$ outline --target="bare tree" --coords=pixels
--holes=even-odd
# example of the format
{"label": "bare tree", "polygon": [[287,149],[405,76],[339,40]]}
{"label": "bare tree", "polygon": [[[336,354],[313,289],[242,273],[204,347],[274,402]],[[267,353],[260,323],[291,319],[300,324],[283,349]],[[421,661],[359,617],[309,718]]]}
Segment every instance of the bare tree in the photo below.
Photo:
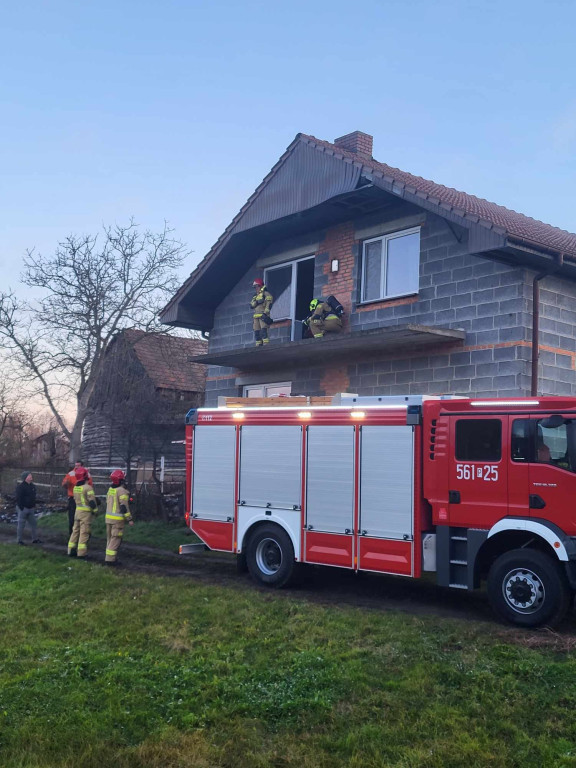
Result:
{"label": "bare tree", "polygon": [[[132,327],[149,331],[157,328],[157,312],[175,292],[179,282],[176,272],[189,252],[166,225],[160,233],[144,232],[132,221],[126,226],[106,227],[100,236],[70,236],[58,246],[53,257],[43,258],[32,250],[27,252],[23,282],[28,287],[42,289],[43,297],[30,305],[20,301],[13,292],[0,293],[0,341],[17,362],[33,394],[43,395],[63,434],[70,440],[70,461],[79,457],[82,430],[89,399],[103,364],[105,352],[117,332],[123,328]],[[64,413],[73,398],[77,409],[73,425],[69,429]]]}

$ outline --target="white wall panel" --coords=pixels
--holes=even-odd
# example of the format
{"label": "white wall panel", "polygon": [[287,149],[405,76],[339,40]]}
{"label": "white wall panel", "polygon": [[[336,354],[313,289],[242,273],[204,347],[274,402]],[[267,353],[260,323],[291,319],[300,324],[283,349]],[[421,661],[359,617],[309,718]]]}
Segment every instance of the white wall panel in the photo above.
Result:
{"label": "white wall panel", "polygon": [[361,431],[360,512],[360,529],[365,530],[367,535],[383,538],[401,539],[408,535],[412,538],[413,528],[413,467],[414,463],[413,426],[386,426],[366,427],[362,426]]}
{"label": "white wall panel", "polygon": [[206,426],[196,427],[194,431],[193,456],[192,514],[201,519],[223,521],[234,517],[235,505],[234,491],[235,487],[235,426]]}
{"label": "white wall panel", "polygon": [[302,428],[298,426],[241,426],[240,501],[247,506],[292,509],[301,505],[301,462]]}
{"label": "white wall panel", "polygon": [[307,442],[307,488],[306,523],[312,530],[342,533],[353,530],[354,490],[354,426],[309,426]]}

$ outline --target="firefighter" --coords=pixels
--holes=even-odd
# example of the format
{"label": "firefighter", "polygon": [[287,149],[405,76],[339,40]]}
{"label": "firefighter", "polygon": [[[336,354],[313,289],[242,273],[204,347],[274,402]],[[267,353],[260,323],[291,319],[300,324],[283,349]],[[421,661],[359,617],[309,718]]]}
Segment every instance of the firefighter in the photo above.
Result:
{"label": "firefighter", "polygon": [[322,338],[325,332],[339,332],[342,328],[342,320],[340,316],[336,314],[329,303],[318,298],[313,298],[309,307],[311,313],[305,322],[314,338]]}
{"label": "firefighter", "polygon": [[273,322],[270,316],[270,313],[273,302],[273,297],[267,290],[262,279],[256,278],[253,282],[253,287],[257,290],[250,303],[250,306],[253,311],[253,327],[256,347],[269,343],[268,332],[268,326]]}
{"label": "firefighter", "polygon": [[83,466],[75,467],[75,475],[76,483],[73,490],[75,505],[75,512],[74,523],[68,546],[68,555],[83,558],[87,556],[87,544],[90,537],[92,517],[97,513],[97,503],[93,487],[88,482],[88,472]]}
{"label": "firefighter", "polygon": [[112,483],[107,493],[106,518],[105,516],[107,541],[106,545],[105,562],[109,564],[115,564],[124,531],[125,523],[134,524],[129,507],[129,493],[125,484],[125,473],[118,469],[112,472],[110,476]]}

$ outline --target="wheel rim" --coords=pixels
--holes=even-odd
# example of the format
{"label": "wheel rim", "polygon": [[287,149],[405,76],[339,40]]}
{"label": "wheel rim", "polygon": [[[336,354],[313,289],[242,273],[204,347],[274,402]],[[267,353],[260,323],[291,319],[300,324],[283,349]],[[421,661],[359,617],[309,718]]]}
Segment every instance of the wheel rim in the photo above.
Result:
{"label": "wheel rim", "polygon": [[276,574],[282,565],[282,551],[276,540],[269,538],[265,538],[258,543],[256,550],[256,560],[258,567],[262,573],[270,576]]}
{"label": "wheel rim", "polygon": [[508,606],[517,613],[524,614],[532,614],[539,610],[543,604],[545,599],[545,591],[543,583],[539,576],[531,570],[524,568],[516,568],[508,573],[503,580],[502,590],[504,598]]}

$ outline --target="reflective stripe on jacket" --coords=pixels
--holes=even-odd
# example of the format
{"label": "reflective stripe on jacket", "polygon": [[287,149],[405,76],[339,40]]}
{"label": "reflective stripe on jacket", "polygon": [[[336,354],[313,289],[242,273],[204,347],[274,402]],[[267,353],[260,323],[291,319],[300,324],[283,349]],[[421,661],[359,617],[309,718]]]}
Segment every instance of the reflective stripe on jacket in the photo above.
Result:
{"label": "reflective stripe on jacket", "polygon": [[[107,491],[106,522],[111,523],[117,521],[128,521],[132,519],[129,508],[129,491],[123,486],[111,486]],[[120,509],[124,505],[127,511],[124,515]]]}
{"label": "reflective stripe on jacket", "polygon": [[76,504],[76,511],[92,511],[89,502],[91,501],[95,501],[95,493],[92,487],[87,482],[80,485],[74,485],[73,494]]}

